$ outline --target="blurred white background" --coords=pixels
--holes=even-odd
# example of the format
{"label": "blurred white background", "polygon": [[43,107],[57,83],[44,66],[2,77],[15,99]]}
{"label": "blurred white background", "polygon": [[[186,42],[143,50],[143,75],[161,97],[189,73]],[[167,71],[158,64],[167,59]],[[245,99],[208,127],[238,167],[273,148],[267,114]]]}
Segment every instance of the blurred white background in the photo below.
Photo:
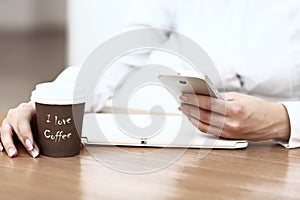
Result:
{"label": "blurred white background", "polygon": [[32,90],[37,83],[52,80],[60,73],[66,65],[66,43],[67,4],[66,0],[0,0],[0,90],[1,94],[0,113],[6,112],[10,108],[17,106],[19,103],[28,101]]}
{"label": "blurred white background", "polygon": [[126,24],[125,20],[129,9],[137,0],[31,0],[0,0],[0,89],[1,95],[0,114],[16,106],[22,102],[29,102],[30,95],[36,84],[41,82],[52,81],[65,67],[75,65],[81,65],[87,57],[97,46],[117,32]]}
{"label": "blurred white background", "polygon": [[86,58],[97,46],[117,32],[126,24],[126,16],[128,13],[130,6],[134,4],[135,1],[141,1],[139,0],[72,0],[68,0],[68,35],[68,65],[77,65],[83,62]]}
{"label": "blurred white background", "polygon": [[51,81],[66,67],[72,65],[80,65],[86,58],[101,42],[110,37],[124,25],[123,19],[126,14],[126,9],[136,0],[27,0],[0,0],[0,89],[1,95],[0,114],[16,106],[22,102],[27,102],[35,85],[41,82]]}

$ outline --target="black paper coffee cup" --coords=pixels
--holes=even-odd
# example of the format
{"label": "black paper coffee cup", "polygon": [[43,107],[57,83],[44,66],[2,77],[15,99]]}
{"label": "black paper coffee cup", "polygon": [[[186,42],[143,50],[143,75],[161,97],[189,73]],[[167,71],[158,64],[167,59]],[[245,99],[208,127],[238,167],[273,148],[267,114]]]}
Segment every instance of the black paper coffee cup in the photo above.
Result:
{"label": "black paper coffee cup", "polygon": [[43,83],[36,86],[36,88],[32,93],[31,100],[35,102],[36,112],[36,123],[37,129],[36,138],[42,155],[54,157],[68,157],[80,154],[80,148],[82,125],[86,98],[86,94],[83,90],[67,84],[49,83]]}

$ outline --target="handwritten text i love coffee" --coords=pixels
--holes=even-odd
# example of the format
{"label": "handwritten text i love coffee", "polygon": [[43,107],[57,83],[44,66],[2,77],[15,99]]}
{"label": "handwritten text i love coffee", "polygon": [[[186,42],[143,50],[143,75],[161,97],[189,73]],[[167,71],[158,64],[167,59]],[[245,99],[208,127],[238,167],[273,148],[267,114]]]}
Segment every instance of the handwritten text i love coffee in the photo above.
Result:
{"label": "handwritten text i love coffee", "polygon": [[[53,141],[57,143],[62,141],[67,140],[71,138],[72,133],[65,133],[65,132],[61,130],[53,131],[49,129],[44,130],[44,134],[45,138],[46,138]],[[60,128],[61,127],[67,126],[72,122],[72,118],[71,117],[67,118],[64,118],[60,119],[57,115],[51,116],[51,114],[47,114],[46,124],[52,124],[56,127]]]}

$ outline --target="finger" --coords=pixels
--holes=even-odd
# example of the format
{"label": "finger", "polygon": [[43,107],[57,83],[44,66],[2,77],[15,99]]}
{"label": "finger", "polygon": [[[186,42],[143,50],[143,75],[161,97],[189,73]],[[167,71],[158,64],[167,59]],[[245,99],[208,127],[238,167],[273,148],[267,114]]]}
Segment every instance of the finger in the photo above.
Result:
{"label": "finger", "polygon": [[223,128],[225,121],[226,117],[217,113],[201,109],[192,105],[184,104],[185,105],[181,105],[181,110],[184,114],[189,115],[198,120],[206,124],[209,124],[215,126],[219,128]]}
{"label": "finger", "polygon": [[201,122],[191,116],[189,116],[189,119],[191,123],[195,126],[201,131],[205,133],[211,134],[216,136],[228,139],[248,139],[250,138],[246,135],[241,135],[237,133],[233,133],[226,130],[215,127]]}
{"label": "finger", "polygon": [[184,103],[196,106],[209,111],[213,111],[224,115],[226,114],[226,101],[210,97],[210,96],[199,95],[191,94],[183,94],[180,98]]}
{"label": "finger", "polygon": [[19,139],[22,143],[29,153],[33,150],[33,145],[34,141],[33,140],[32,131],[30,125],[30,121],[25,120],[27,119],[24,119],[17,121],[16,126],[15,124],[13,128],[15,132]]}
{"label": "finger", "polygon": [[222,129],[219,128],[211,125],[206,124],[200,121],[189,115],[187,115],[188,118],[190,122],[202,132],[214,135],[216,136],[220,136],[222,132]]}
{"label": "finger", "polygon": [[27,150],[30,155],[34,158],[36,158],[39,154],[39,149],[33,139],[32,130],[30,124],[30,122],[24,119],[25,120],[22,120],[18,121],[17,126],[17,131],[15,131],[19,139]]}
{"label": "finger", "polygon": [[206,124],[196,119],[189,115],[187,115],[188,118],[190,122],[202,132],[209,134],[215,135],[215,136],[224,138],[229,139],[248,139],[248,137],[244,136],[243,138],[241,135],[235,134],[211,125]]}
{"label": "finger", "polygon": [[33,144],[33,149],[29,152],[32,157],[34,158],[38,157],[40,152],[38,147],[36,143]]}
{"label": "finger", "polygon": [[7,124],[3,124],[5,125],[2,125],[1,135],[1,139],[4,147],[9,157],[13,157],[17,156],[17,151],[15,146],[13,142],[13,131],[11,126]]}

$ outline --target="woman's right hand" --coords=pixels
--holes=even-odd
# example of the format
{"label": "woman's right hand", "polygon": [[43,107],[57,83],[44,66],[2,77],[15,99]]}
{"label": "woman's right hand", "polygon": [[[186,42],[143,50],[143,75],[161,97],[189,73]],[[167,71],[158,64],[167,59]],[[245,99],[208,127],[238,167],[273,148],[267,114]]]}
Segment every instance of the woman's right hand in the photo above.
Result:
{"label": "woman's right hand", "polygon": [[[18,107],[9,110],[5,119],[3,120],[0,132],[1,132],[1,141],[6,152],[9,157],[13,157],[17,156],[17,150],[13,140],[14,133],[24,146],[30,155],[35,158],[39,155],[39,151],[38,147],[34,141],[32,132],[31,127],[31,121],[35,114],[35,109],[32,104],[28,103],[21,103]],[[1,149],[1,142],[0,147]]]}

